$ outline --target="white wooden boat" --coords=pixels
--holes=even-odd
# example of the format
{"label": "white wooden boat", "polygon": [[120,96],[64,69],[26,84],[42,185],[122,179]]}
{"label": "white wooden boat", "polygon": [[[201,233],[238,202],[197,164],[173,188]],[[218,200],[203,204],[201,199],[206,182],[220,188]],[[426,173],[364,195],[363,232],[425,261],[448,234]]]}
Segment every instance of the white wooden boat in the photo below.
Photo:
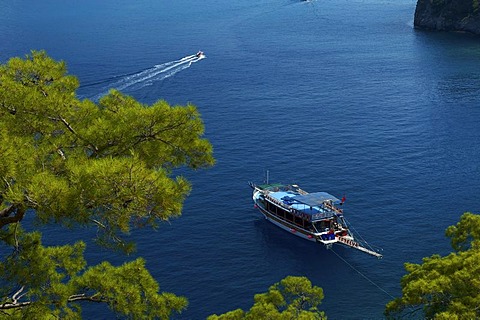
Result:
{"label": "white wooden boat", "polygon": [[344,218],[343,205],[344,199],[340,200],[334,196],[326,192],[321,192],[309,193],[303,190],[297,185],[271,184],[256,185],[253,183],[249,183],[253,190],[253,199],[255,207],[261,212],[266,219],[275,225],[295,235],[310,241],[320,243],[330,248],[333,244],[338,244],[358,250],[377,257],[382,258],[381,254],[356,239],[347,224]]}

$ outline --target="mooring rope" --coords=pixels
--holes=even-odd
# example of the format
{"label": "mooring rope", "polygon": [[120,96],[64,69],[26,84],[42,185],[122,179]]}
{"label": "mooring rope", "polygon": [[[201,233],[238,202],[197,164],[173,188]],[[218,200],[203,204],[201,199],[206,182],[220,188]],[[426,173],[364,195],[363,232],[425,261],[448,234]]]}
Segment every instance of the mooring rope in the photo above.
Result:
{"label": "mooring rope", "polygon": [[386,294],[393,299],[396,299],[396,297],[392,296],[392,295],[382,288],[361,272],[357,269],[351,264],[334,251],[333,248],[330,248],[331,251],[339,258],[349,266],[355,271],[372,284]]}
{"label": "mooring rope", "polygon": [[366,246],[371,250],[376,252],[383,251],[383,249],[377,246],[373,246],[363,238],[361,234],[352,226],[348,220],[344,217],[344,219],[347,224],[349,228],[354,234],[354,238],[360,238],[361,241],[358,241],[362,244]]}

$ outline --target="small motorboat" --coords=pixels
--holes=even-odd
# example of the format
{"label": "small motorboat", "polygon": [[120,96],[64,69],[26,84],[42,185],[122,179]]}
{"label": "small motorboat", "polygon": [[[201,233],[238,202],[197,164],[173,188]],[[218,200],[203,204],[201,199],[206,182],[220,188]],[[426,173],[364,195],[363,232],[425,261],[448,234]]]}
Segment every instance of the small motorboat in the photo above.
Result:
{"label": "small motorboat", "polygon": [[202,58],[206,56],[205,55],[204,52],[200,51],[199,50],[196,54],[197,59],[198,58]]}

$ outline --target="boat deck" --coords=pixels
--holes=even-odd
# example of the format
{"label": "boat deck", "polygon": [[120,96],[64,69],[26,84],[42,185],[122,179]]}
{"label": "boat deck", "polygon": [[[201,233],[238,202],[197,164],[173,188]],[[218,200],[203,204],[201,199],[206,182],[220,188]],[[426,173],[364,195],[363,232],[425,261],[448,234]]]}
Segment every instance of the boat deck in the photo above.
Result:
{"label": "boat deck", "polygon": [[301,194],[293,190],[282,190],[278,191],[269,192],[268,196],[274,202],[283,206],[291,208],[299,212],[310,216],[312,221],[330,218],[341,213],[323,206],[323,201],[337,199],[327,193],[323,192],[308,194]]}
{"label": "boat deck", "polygon": [[268,195],[273,198],[279,202],[296,210],[310,215],[326,212],[323,209],[316,206],[309,206],[294,199],[299,194],[292,192],[279,191],[277,192],[273,192]]}

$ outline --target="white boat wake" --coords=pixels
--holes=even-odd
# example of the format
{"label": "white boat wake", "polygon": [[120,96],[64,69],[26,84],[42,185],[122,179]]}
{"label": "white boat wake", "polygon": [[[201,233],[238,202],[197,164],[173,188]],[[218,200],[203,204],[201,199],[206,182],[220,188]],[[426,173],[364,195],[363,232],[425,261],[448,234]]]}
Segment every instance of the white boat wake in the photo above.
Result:
{"label": "white boat wake", "polygon": [[104,84],[101,88],[99,93],[90,98],[96,102],[103,96],[107,94],[110,89],[134,91],[146,87],[170,77],[185,69],[189,68],[192,64],[205,58],[205,55],[201,52],[194,55],[190,55],[180,59],[153,66],[153,67],[135,73],[112,78],[111,79],[84,86],[84,87],[93,86],[100,84]]}

